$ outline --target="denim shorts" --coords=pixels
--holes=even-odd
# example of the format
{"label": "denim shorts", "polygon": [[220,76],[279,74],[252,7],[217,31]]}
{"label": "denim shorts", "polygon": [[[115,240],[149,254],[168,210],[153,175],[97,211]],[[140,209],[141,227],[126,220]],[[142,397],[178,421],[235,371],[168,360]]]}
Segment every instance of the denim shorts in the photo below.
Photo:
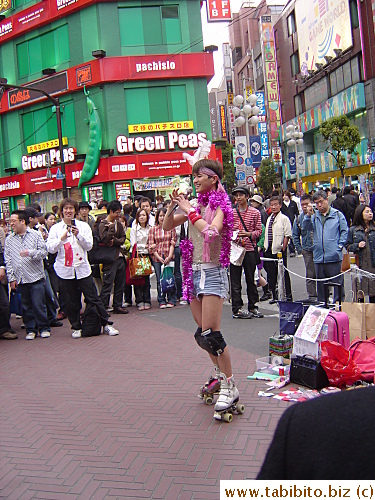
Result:
{"label": "denim shorts", "polygon": [[193,294],[197,299],[201,295],[214,295],[226,299],[229,291],[229,284],[227,272],[225,268],[220,266],[202,270],[193,270],[193,286],[194,284]]}

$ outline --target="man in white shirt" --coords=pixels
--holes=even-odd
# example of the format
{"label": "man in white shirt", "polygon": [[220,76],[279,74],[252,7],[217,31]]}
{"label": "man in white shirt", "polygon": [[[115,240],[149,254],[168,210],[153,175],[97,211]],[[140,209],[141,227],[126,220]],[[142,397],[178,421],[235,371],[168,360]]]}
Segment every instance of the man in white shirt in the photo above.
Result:
{"label": "man in white shirt", "polygon": [[91,229],[87,223],[74,219],[78,209],[78,204],[74,199],[66,198],[60,203],[60,212],[64,220],[51,227],[47,241],[47,248],[49,253],[58,253],[54,266],[56,273],[60,279],[62,292],[64,296],[68,318],[73,330],[72,337],[79,338],[82,334],[82,325],[80,316],[81,298],[81,293],[83,293],[87,305],[91,304],[95,306],[100,317],[103,328],[103,332],[111,336],[120,334],[108,319],[108,314],[98,294],[91,272],[91,267],[88,261],[87,252],[93,247],[93,237]]}

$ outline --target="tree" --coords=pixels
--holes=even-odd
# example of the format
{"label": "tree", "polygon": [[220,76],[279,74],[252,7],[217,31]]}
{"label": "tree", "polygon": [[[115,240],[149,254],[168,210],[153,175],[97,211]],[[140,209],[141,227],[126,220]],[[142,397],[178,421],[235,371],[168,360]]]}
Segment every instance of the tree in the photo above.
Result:
{"label": "tree", "polygon": [[[350,154],[354,153],[357,146],[361,140],[359,131],[357,126],[351,125],[349,120],[344,114],[343,116],[330,118],[320,126],[320,132],[325,141],[329,142],[329,146],[327,146],[326,151],[334,157],[337,167],[341,172],[341,176],[345,178],[346,159],[343,153],[346,152]],[[331,147],[332,151],[328,148]]]}
{"label": "tree", "polygon": [[272,158],[263,158],[260,165],[258,172],[256,184],[263,190],[263,194],[267,194],[271,192],[274,185],[278,185],[280,183],[280,179],[277,172],[277,168]]}
{"label": "tree", "polygon": [[227,190],[229,193],[235,185],[235,172],[233,162],[233,146],[226,141],[215,141],[214,143],[217,148],[221,149],[222,153],[223,173],[223,180],[226,184]]}

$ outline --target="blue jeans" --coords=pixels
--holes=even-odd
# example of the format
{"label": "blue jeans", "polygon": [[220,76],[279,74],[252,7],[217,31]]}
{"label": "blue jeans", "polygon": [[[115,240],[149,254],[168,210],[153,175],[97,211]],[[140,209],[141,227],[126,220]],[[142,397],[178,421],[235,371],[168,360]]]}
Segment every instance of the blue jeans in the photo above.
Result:
{"label": "blue jeans", "polygon": [[26,327],[26,332],[29,333],[33,332],[38,333],[36,332],[50,331],[50,324],[47,315],[45,291],[45,281],[42,279],[37,282],[17,285],[21,294],[22,304],[22,309],[23,321]]}
{"label": "blue jeans", "polygon": [[180,299],[182,296],[182,277],[180,264],[181,256],[180,247],[178,246],[174,248],[174,276],[176,285],[177,293],[177,299]]}
{"label": "blue jeans", "polygon": [[[158,295],[157,299],[159,304],[166,304],[167,302],[176,305],[176,290],[174,289],[173,291],[163,295],[161,289],[160,281],[162,264],[163,263],[152,260],[152,264],[155,270],[157,286],[157,291]],[[168,299],[167,301],[167,296],[168,294]]]}

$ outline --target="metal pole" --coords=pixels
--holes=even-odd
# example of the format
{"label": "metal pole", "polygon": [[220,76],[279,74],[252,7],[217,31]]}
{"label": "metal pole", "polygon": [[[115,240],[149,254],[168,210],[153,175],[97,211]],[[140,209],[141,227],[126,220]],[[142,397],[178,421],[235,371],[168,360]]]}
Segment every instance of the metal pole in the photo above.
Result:
{"label": "metal pole", "polygon": [[297,138],[295,138],[295,154],[296,172],[296,191],[298,195],[300,194],[299,185],[299,172],[297,158]]}
{"label": "metal pole", "polygon": [[[246,121],[245,126],[246,139],[247,151],[247,158],[250,158],[250,145],[249,130],[249,126],[248,119],[247,115],[245,115],[245,119]],[[243,86],[243,92],[244,102],[246,105],[246,85],[245,78],[244,74],[242,74]]]}
{"label": "metal pole", "polygon": [[56,104],[55,103],[56,109],[57,128],[59,145],[60,162],[61,172],[63,177],[62,181],[63,199],[68,197],[66,180],[65,167],[63,148],[62,129],[61,122],[61,115],[59,98],[55,98]]}

